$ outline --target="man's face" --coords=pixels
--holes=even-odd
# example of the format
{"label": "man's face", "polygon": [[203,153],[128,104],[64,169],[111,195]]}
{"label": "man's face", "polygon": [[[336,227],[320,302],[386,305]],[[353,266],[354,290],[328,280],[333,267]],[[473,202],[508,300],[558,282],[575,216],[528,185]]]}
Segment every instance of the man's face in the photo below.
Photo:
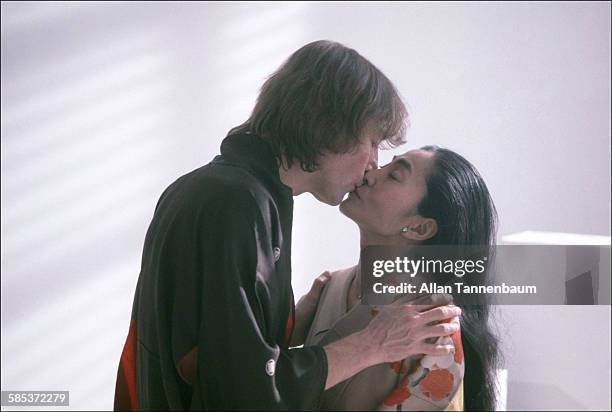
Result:
{"label": "man's face", "polygon": [[355,148],[348,153],[339,154],[327,153],[320,157],[318,161],[319,168],[313,173],[313,184],[311,192],[319,201],[332,205],[337,205],[341,203],[346,194],[352,191],[363,182],[365,171],[377,168],[378,156],[378,148],[381,138],[379,133],[372,128],[368,128]]}
{"label": "man's face", "polygon": [[434,154],[430,152],[421,150],[413,150],[399,156],[395,156],[392,162],[381,168],[366,173],[365,184],[352,193],[340,206],[340,211],[359,225],[362,229],[380,236],[389,236],[396,235],[407,222],[408,217],[416,215],[418,206],[427,192],[427,177],[433,165]]}

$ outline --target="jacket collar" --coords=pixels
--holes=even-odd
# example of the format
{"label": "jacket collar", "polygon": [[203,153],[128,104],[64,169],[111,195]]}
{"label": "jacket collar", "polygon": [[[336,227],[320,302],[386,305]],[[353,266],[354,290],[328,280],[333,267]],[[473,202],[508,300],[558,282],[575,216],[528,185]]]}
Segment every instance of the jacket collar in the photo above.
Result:
{"label": "jacket collar", "polygon": [[269,143],[257,135],[249,132],[237,133],[228,135],[222,142],[220,150],[222,155],[216,157],[212,162],[222,163],[245,167],[249,169],[259,176],[265,179],[270,183],[280,186],[285,193],[292,197],[292,190],[281,181],[279,173],[279,166],[276,158]]}

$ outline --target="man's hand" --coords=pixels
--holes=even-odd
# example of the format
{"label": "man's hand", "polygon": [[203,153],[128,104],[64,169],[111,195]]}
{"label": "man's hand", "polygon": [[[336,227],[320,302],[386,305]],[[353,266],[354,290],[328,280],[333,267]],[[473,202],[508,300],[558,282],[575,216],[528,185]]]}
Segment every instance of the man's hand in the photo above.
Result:
{"label": "man's hand", "polygon": [[452,295],[433,295],[418,298],[408,305],[400,299],[392,304],[381,307],[379,311],[372,311],[372,319],[366,328],[325,346],[328,363],[328,374],[325,389],[329,388],[370,366],[382,363],[395,362],[416,355],[445,356],[456,350],[453,344],[436,343],[437,339],[429,342],[430,338],[449,336],[459,330],[459,322],[438,323],[461,315],[461,309],[452,304]]}
{"label": "man's hand", "polygon": [[330,271],[326,271],[314,280],[314,281],[309,292],[305,295],[301,297],[296,306],[295,323],[294,329],[289,346],[298,346],[304,343],[308,332],[313,321],[322,291],[324,287],[331,277]]}

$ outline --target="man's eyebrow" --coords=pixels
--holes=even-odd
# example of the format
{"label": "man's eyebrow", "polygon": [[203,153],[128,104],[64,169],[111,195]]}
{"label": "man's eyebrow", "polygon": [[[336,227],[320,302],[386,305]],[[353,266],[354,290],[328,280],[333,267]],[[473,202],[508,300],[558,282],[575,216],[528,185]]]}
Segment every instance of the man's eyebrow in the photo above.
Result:
{"label": "man's eyebrow", "polygon": [[406,169],[410,173],[412,173],[412,167],[410,163],[407,159],[401,157],[395,156],[394,156],[392,160],[392,162],[400,165]]}

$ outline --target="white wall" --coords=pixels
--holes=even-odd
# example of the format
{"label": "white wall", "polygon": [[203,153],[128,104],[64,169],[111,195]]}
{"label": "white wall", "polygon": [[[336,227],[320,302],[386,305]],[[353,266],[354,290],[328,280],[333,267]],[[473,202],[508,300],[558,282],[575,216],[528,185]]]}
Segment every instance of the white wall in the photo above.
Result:
{"label": "white wall", "polygon": [[504,366],[507,371],[507,410],[610,410],[610,385],[611,381],[610,356],[610,306],[570,306],[544,305],[542,306],[503,306],[495,307],[495,317],[503,350]]}
{"label": "white wall", "polygon": [[[292,51],[312,40],[327,38],[352,46],[378,66],[393,80],[411,109],[412,124],[404,150],[433,142],[459,151],[475,164],[487,181],[500,213],[500,235],[530,229],[610,235],[610,3],[338,3],[274,4],[180,3],[32,3],[2,2],[2,389],[70,389],[72,409],[111,408],[118,357],[125,338],[144,236],[157,198],[170,181],[210,160],[228,129],[246,119],[262,82]],[[357,229],[335,209],[315,202],[309,194],[296,198],[293,257],[295,295],[299,297],[318,273],[355,263],[357,256]],[[383,164],[395,153],[383,152]]]}

